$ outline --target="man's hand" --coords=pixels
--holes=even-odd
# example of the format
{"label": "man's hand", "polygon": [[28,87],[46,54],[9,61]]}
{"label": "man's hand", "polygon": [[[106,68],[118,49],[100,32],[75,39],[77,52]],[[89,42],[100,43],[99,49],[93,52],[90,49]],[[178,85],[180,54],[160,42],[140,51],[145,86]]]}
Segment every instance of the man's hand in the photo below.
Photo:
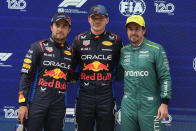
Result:
{"label": "man's hand", "polygon": [[166,118],[168,115],[168,105],[166,104],[161,104],[161,105],[158,110],[157,118],[160,120]]}
{"label": "man's hand", "polygon": [[25,116],[25,119],[28,119],[28,110],[27,106],[22,106],[20,107],[19,108],[18,117],[21,121],[21,124],[23,124],[23,120]]}

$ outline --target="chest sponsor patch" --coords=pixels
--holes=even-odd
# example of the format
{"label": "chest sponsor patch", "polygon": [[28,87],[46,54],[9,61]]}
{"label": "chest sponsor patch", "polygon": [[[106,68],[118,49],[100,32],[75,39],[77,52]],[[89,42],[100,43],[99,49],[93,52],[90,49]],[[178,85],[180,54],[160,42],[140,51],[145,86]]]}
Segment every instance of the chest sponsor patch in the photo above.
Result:
{"label": "chest sponsor patch", "polygon": [[112,49],[102,49],[102,51],[112,51]]}
{"label": "chest sponsor patch", "polygon": [[112,46],[114,44],[112,42],[108,41],[103,41],[102,44],[106,46]]}
{"label": "chest sponsor patch", "polygon": [[51,47],[45,47],[48,52],[53,52],[53,48]]}
{"label": "chest sponsor patch", "polygon": [[83,43],[84,46],[86,46],[90,45],[90,40],[84,40]]}
{"label": "chest sponsor patch", "polygon": [[67,55],[71,55],[71,52],[67,50],[66,50],[63,52]]}

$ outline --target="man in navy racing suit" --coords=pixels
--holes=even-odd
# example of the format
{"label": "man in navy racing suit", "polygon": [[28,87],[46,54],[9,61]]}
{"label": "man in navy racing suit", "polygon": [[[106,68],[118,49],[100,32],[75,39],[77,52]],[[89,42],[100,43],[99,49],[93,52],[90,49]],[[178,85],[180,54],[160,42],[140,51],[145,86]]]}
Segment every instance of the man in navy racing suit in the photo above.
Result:
{"label": "man in navy racing suit", "polygon": [[104,6],[100,5],[96,5],[91,8],[88,20],[91,26],[91,31],[83,33],[76,36],[73,45],[74,54],[74,58],[79,65],[80,79],[80,87],[79,94],[76,105],[76,129],[80,131],[92,131],[96,120],[96,125],[97,131],[113,131],[115,127],[115,120],[114,111],[115,103],[113,95],[113,82],[115,78],[115,68],[119,59],[120,55],[120,50],[122,46],[122,42],[121,38],[117,35],[110,32],[105,31],[105,27],[109,20],[108,14]]}
{"label": "man in navy racing suit", "polygon": [[[20,83],[19,96],[19,110],[18,117],[22,123],[24,118],[28,119],[27,131],[40,131],[44,128],[45,131],[62,131],[63,127],[65,112],[65,97],[66,85],[71,67],[73,54],[72,47],[66,42],[66,38],[70,31],[71,27],[71,23],[70,19],[66,14],[62,13],[58,13],[53,16],[50,27],[52,33],[51,37],[46,40],[36,42],[31,45],[24,59],[23,66],[22,66]],[[29,106],[27,109],[27,104]]]}

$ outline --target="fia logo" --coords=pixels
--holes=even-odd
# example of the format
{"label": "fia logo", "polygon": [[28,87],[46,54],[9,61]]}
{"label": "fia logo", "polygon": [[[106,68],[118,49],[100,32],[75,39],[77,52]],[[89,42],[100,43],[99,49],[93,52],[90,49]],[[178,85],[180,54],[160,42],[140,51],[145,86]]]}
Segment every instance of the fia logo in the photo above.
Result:
{"label": "fia logo", "polygon": [[8,61],[6,60],[14,53],[0,53],[0,63],[0,68],[1,66],[4,67],[12,67],[12,65],[6,65],[3,63],[1,63],[2,62]]}
{"label": "fia logo", "polygon": [[145,12],[146,8],[145,2],[142,0],[121,0],[120,4],[119,5],[119,11],[120,11],[122,15],[126,16],[135,15],[141,15]]}
{"label": "fia logo", "polygon": [[80,7],[88,0],[64,0],[61,4],[60,3],[58,7],[63,7],[74,6],[79,8]]}
{"label": "fia logo", "polygon": [[174,13],[173,13],[175,9],[175,8],[174,4],[170,3],[167,3],[167,4],[164,2],[155,1],[154,6],[155,4],[156,10],[156,12],[159,13],[167,13],[169,15],[174,15]]}
{"label": "fia logo", "polygon": [[25,9],[26,8],[26,4],[25,0],[17,0],[19,1],[15,0],[7,0],[8,4],[8,9]]}

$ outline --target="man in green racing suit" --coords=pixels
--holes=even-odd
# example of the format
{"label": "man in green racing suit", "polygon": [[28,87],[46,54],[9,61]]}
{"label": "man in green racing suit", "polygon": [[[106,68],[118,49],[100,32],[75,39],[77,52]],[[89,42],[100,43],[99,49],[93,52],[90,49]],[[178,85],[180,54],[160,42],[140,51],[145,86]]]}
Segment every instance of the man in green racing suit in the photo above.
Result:
{"label": "man in green racing suit", "polygon": [[[171,79],[169,69],[168,62],[165,51],[161,45],[155,43],[148,40],[144,37],[146,33],[145,22],[142,16],[137,15],[133,15],[128,17],[126,23],[127,34],[129,39],[131,43],[121,49],[121,56],[120,63],[124,73],[124,94],[121,105],[121,131],[161,131],[161,125],[160,120],[168,116],[168,103],[171,97]],[[161,106],[160,103],[160,96],[161,98]]]}

